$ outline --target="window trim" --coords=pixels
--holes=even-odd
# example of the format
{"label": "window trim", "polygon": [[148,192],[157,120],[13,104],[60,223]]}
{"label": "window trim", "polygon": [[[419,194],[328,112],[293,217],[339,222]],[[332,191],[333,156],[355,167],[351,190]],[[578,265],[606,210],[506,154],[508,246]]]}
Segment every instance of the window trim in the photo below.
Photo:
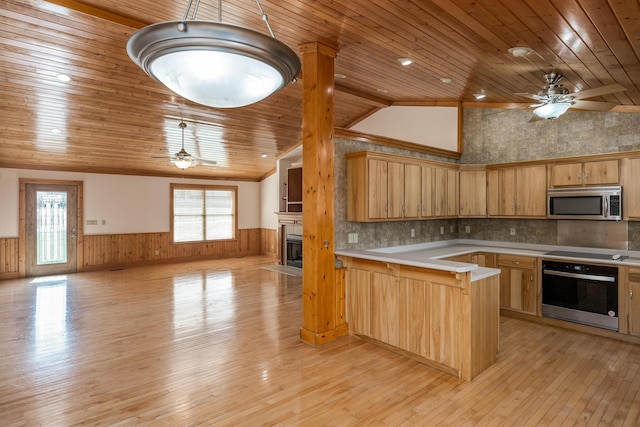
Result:
{"label": "window trim", "polygon": [[[224,242],[237,241],[238,237],[238,186],[205,185],[195,184],[184,184],[170,183],[170,238],[171,244],[193,244],[215,242]],[[186,190],[200,190],[204,191],[208,190],[219,191],[233,191],[233,212],[232,217],[233,227],[233,237],[229,239],[200,240],[181,242],[176,242],[174,238],[174,190]]]}

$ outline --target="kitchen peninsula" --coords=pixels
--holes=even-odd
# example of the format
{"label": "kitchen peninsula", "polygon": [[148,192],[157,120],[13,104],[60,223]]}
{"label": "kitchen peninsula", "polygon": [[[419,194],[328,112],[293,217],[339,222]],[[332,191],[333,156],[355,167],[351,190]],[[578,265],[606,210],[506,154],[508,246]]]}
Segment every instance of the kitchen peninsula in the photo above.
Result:
{"label": "kitchen peninsula", "polygon": [[351,333],[445,371],[465,380],[471,380],[495,362],[498,349],[500,305],[499,296],[499,269],[479,267],[474,264],[426,258],[423,250],[397,252],[341,250],[336,252],[346,268],[348,321]]}
{"label": "kitchen peninsula", "polygon": [[[640,309],[630,295],[640,287],[640,252],[624,250],[457,239],[453,240],[367,250],[335,250],[346,269],[346,305],[349,330],[353,334],[441,369],[469,381],[494,363],[498,347],[499,313],[617,339],[640,343]],[[544,259],[571,262],[588,262],[617,267],[619,271],[619,329],[615,331],[545,317],[541,312],[542,299],[540,277],[541,265]]]}

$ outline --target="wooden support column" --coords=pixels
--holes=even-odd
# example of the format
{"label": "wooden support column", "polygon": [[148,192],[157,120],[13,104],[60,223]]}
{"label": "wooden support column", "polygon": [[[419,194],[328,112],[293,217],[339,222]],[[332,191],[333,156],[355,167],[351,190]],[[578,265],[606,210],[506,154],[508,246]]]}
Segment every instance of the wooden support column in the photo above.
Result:
{"label": "wooden support column", "polygon": [[340,304],[344,305],[344,299],[339,294],[336,284],[334,233],[334,63],[338,48],[314,41],[301,46],[303,95],[302,118],[303,206],[303,320],[300,335],[301,339],[313,345],[320,345],[334,340],[348,332]]}

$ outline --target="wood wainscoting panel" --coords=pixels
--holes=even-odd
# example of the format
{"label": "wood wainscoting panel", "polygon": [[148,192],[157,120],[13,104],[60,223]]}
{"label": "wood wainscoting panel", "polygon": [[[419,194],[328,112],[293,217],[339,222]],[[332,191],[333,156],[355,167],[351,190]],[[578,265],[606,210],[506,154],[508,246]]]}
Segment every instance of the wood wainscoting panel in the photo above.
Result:
{"label": "wood wainscoting panel", "polygon": [[18,244],[19,240],[18,238],[0,238],[0,279],[15,278],[19,276],[19,248]]}
{"label": "wood wainscoting panel", "polygon": [[278,239],[278,229],[268,229],[260,228],[260,255],[263,255],[277,257]]}
{"label": "wood wainscoting panel", "polygon": [[258,255],[261,250],[261,229],[239,229],[237,238],[233,240],[199,242],[195,243],[171,243],[169,232],[155,233],[142,233],[103,235],[84,235],[84,267],[90,269],[96,269],[127,264],[138,264],[150,262],[181,259],[216,258],[228,258],[241,256]]}

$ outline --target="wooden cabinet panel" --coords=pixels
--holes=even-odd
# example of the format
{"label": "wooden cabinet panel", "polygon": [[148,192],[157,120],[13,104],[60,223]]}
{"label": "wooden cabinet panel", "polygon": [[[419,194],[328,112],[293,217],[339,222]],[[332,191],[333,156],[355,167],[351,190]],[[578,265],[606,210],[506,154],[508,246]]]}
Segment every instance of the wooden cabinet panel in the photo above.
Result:
{"label": "wooden cabinet panel", "polygon": [[624,181],[622,182],[624,188],[623,193],[623,213],[625,218],[634,219],[640,219],[640,179],[638,179],[638,171],[640,171],[640,158],[635,159],[625,159],[623,166]]}
{"label": "wooden cabinet panel", "polygon": [[400,312],[401,320],[401,339],[399,343],[399,348],[424,357],[428,356],[429,330],[430,325],[425,314],[425,308],[430,306],[426,293],[426,281],[407,278],[401,278],[400,282],[401,296]]}
{"label": "wooden cabinet panel", "polygon": [[346,296],[347,308],[347,320],[349,325],[349,329],[355,333],[369,336],[371,332],[371,272],[366,270],[352,268],[347,270]]}
{"label": "wooden cabinet panel", "polygon": [[461,314],[459,310],[461,302],[459,289],[453,287],[434,284],[430,283],[428,287],[430,306],[430,310],[428,314],[430,329],[430,336],[428,354],[427,358],[447,366],[453,367],[458,366],[458,350],[460,347],[459,334],[456,329],[460,324]]}
{"label": "wooden cabinet panel", "polygon": [[370,219],[387,219],[387,205],[388,183],[388,164],[386,161],[377,159],[368,159],[368,215]]}
{"label": "wooden cabinet panel", "polygon": [[371,295],[371,337],[394,346],[399,347],[400,342],[399,329],[400,297],[398,285],[393,275],[374,272],[372,276]]}
{"label": "wooden cabinet panel", "polygon": [[434,200],[435,198],[435,167],[426,165],[421,165],[421,179],[422,183],[421,188],[421,218],[427,218],[435,216],[434,208],[435,204]]}
{"label": "wooden cabinet panel", "polygon": [[403,217],[404,197],[404,164],[397,162],[388,162],[387,165],[388,176],[387,181],[387,219],[397,219]]}
{"label": "wooden cabinet panel", "polygon": [[433,216],[438,217],[444,216],[448,213],[447,202],[447,170],[443,168],[435,168],[434,193],[434,205]]}
{"label": "wooden cabinet panel", "polygon": [[487,186],[488,212],[489,216],[546,217],[546,167],[541,165],[511,168],[491,170],[487,171]]}
{"label": "wooden cabinet panel", "polygon": [[519,216],[534,217],[546,217],[547,190],[546,179],[546,167],[542,165],[540,166],[534,166],[519,168],[516,171],[516,214]]}
{"label": "wooden cabinet panel", "polygon": [[583,166],[583,170],[584,178],[583,183],[586,185],[603,185],[618,184],[620,180],[619,173],[619,160],[609,160],[607,161],[585,162]]}
{"label": "wooden cabinet panel", "polygon": [[446,216],[455,217],[458,215],[459,207],[459,188],[458,169],[447,169],[447,181],[446,210]]}
{"label": "wooden cabinet panel", "polygon": [[558,164],[553,165],[551,183],[552,187],[569,186],[596,185],[605,185],[618,184],[620,181],[619,164],[619,160],[607,160]]}
{"label": "wooden cabinet panel", "polygon": [[466,217],[484,217],[487,213],[487,175],[485,170],[480,170],[476,171],[472,170],[466,171],[459,171],[459,216]]}
{"label": "wooden cabinet panel", "polygon": [[572,163],[568,164],[559,164],[553,165],[552,176],[552,186],[577,186],[582,184],[582,163]]}
{"label": "wooden cabinet panel", "polygon": [[488,212],[489,216],[513,216],[516,214],[515,187],[515,169],[511,168],[508,169],[488,170],[487,188]]}
{"label": "wooden cabinet panel", "polygon": [[422,201],[421,200],[421,167],[417,164],[404,164],[404,195],[403,216],[406,218],[418,218],[420,215]]}
{"label": "wooden cabinet panel", "polygon": [[636,335],[640,336],[640,269],[636,268],[629,268],[629,272],[628,295],[629,299],[628,308],[628,333],[632,335]]}
{"label": "wooden cabinet panel", "polygon": [[497,266],[502,270],[500,276],[500,304],[502,308],[526,312],[532,314],[536,314],[538,310],[538,293],[536,258],[500,254],[497,257]]}

